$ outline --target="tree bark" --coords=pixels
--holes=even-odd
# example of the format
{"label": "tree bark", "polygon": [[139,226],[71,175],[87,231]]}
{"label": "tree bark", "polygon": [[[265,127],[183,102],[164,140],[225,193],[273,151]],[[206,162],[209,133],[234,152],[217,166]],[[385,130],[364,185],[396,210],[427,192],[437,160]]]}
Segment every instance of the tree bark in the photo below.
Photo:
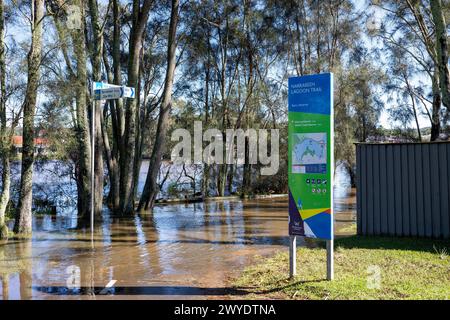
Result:
{"label": "tree bark", "polygon": [[163,95],[163,99],[161,104],[154,146],[152,152],[149,165],[149,169],[146,180],[143,192],[139,203],[138,210],[153,208],[154,202],[159,191],[157,183],[157,179],[161,164],[162,153],[164,149],[167,132],[168,121],[172,103],[172,93],[173,81],[176,64],[176,35],[178,19],[179,0],[172,0],[171,14],[168,39],[167,67]]}
{"label": "tree bark", "polygon": [[0,197],[0,240],[7,237],[8,233],[8,229],[6,225],[6,212],[10,198],[11,175],[10,158],[10,154],[9,150],[5,152],[4,148],[2,151],[2,191]]}
{"label": "tree bark", "polygon": [[[107,131],[107,120],[104,115],[102,126],[105,154],[106,155],[109,181],[108,205],[113,212],[118,212],[120,209],[120,170],[119,166],[120,156],[119,150],[122,143],[124,128],[123,103],[123,99],[111,100],[108,103],[111,116],[112,138],[110,143]],[[107,74],[108,82],[113,83],[117,85],[121,85],[120,43],[120,5],[118,0],[113,0],[113,36],[111,44],[113,65],[111,70],[108,59],[106,48],[104,46],[103,55],[103,61]]]}
{"label": "tree bark", "polygon": [[[95,187],[93,191],[95,196],[94,211],[96,216],[101,215],[103,204],[104,167],[104,163],[103,156],[104,148],[102,132],[102,119],[103,115],[102,110],[101,101],[93,101],[92,106],[91,107],[95,108],[95,153],[94,157],[95,161],[94,177],[95,183]],[[91,25],[93,37],[91,58],[93,73],[93,80],[97,82],[102,81],[101,65],[103,57],[103,33],[100,21],[99,22],[98,5],[97,0],[89,0],[89,8],[91,19]]]}
{"label": "tree bark", "polygon": [[435,26],[436,47],[437,59],[437,65],[439,72],[439,82],[441,94],[442,104],[446,107],[447,111],[447,115],[445,121],[447,122],[450,112],[450,84],[448,62],[448,51],[447,34],[446,23],[442,8],[442,4],[441,0],[430,0],[431,10]]}
{"label": "tree bark", "polygon": [[86,91],[87,89],[86,46],[84,34],[84,9],[81,0],[76,0],[73,4],[78,6],[82,14],[81,28],[72,30],[72,38],[77,69],[76,80],[74,81],[75,87],[76,113],[77,122],[76,129],[76,136],[79,149],[79,153],[76,165],[77,169],[76,179],[77,177],[78,203],[78,217],[84,219],[89,218],[90,208],[90,193],[91,195],[90,180],[91,173],[90,166],[91,153],[90,136],[90,132],[88,123],[87,108],[87,98]]}
{"label": "tree bark", "polygon": [[[205,106],[204,104],[205,112],[205,124],[208,124],[209,120],[209,94],[211,66],[210,65],[210,36],[208,31],[207,46],[207,59],[205,69]],[[202,185],[202,193],[204,197],[209,197],[209,192],[210,166],[204,162],[203,168]]]}
{"label": "tree bark", "polygon": [[[136,119],[137,99],[128,99],[125,114],[125,127],[124,140],[122,144],[120,160],[120,207],[123,214],[132,214],[134,210],[134,172],[136,152],[136,136],[137,132],[136,123]],[[145,0],[141,9],[139,0],[133,0],[133,22],[130,35],[129,50],[128,73],[128,86],[133,87],[137,89],[138,85],[139,71],[139,59],[143,40],[143,36],[147,22],[152,2],[151,0]],[[135,95],[138,96],[139,92]]]}
{"label": "tree bark", "polygon": [[439,77],[438,70],[435,69],[434,74],[432,81],[433,102],[432,107],[431,131],[431,134],[430,141],[434,141],[438,139],[439,138],[440,130],[440,116],[441,100],[441,96],[439,86]]}
{"label": "tree bark", "polygon": [[31,46],[27,57],[28,67],[28,80],[23,112],[23,147],[21,173],[20,194],[18,210],[14,230],[17,233],[31,233],[32,229],[32,187],[34,156],[34,120],[39,82],[39,72],[41,60],[42,38],[42,21],[44,14],[44,0],[34,0],[31,2],[32,8],[32,24],[31,28],[32,34]]}
{"label": "tree bark", "polygon": [[0,239],[7,236],[7,229],[5,223],[5,218],[7,206],[10,198],[10,186],[11,182],[10,165],[10,147],[11,143],[9,140],[9,136],[7,133],[6,99],[6,73],[5,48],[4,37],[5,33],[4,12],[4,7],[3,0],[0,0],[0,154],[2,166],[2,171],[1,182],[2,188],[0,196]]}
{"label": "tree bark", "polygon": [[416,104],[416,99],[414,95],[413,91],[409,82],[408,76],[406,72],[406,70],[403,75],[403,77],[407,87],[408,93],[410,96],[411,101],[412,103],[414,119],[415,119],[416,127],[418,135],[418,139],[420,143],[422,141],[422,137],[419,123]]}

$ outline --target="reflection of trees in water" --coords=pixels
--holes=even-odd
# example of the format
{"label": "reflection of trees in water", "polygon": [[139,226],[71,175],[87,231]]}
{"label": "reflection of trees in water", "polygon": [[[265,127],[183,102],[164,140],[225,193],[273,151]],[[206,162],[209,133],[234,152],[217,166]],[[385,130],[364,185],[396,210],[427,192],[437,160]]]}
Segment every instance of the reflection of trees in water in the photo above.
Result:
{"label": "reflection of trees in water", "polygon": [[9,275],[7,274],[5,274],[0,276],[0,279],[2,287],[2,294],[3,300],[9,300]]}
{"label": "reflection of trees in water", "polygon": [[19,290],[21,299],[32,299],[32,244],[31,240],[24,240],[15,242],[5,243],[0,246],[0,276],[2,287],[2,292],[3,300],[6,300],[10,298],[10,278],[14,275],[19,275]]}

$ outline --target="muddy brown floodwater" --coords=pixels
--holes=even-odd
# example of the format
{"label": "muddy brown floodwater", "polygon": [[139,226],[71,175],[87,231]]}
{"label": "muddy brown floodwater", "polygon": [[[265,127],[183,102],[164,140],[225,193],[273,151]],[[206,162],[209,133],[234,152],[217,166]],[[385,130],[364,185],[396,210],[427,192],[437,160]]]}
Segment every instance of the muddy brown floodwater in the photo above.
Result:
{"label": "muddy brown floodwater", "polygon": [[[251,263],[256,255],[267,256],[278,250],[287,250],[287,197],[256,200],[231,200],[181,205],[170,205],[155,207],[153,215],[137,215],[129,219],[111,217],[106,212],[102,220],[96,222],[95,233],[92,240],[88,229],[72,229],[73,222],[68,217],[50,216],[35,218],[32,240],[10,240],[0,244],[0,293],[2,299],[109,299],[113,298],[128,299],[200,299],[238,297],[246,293],[230,288],[230,279]],[[335,217],[337,234],[354,233],[355,213],[355,191],[335,198]]]}

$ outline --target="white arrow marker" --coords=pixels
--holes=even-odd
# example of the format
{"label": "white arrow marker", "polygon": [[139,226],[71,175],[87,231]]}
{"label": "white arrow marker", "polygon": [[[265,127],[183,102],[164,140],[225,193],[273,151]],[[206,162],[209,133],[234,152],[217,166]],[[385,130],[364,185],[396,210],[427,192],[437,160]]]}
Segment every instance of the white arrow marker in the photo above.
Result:
{"label": "white arrow marker", "polygon": [[105,287],[105,288],[101,290],[99,294],[104,295],[108,293],[110,288],[114,286],[114,284],[118,281],[116,280],[111,280]]}

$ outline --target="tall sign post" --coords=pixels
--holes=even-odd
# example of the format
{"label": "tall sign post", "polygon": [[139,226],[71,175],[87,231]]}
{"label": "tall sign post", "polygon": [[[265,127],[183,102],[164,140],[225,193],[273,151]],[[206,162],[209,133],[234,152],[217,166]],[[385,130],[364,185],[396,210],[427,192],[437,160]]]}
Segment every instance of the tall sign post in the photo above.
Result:
{"label": "tall sign post", "polygon": [[93,82],[92,88],[94,100],[94,102],[92,105],[92,113],[91,117],[92,121],[91,126],[91,170],[91,213],[90,220],[91,226],[91,237],[93,236],[94,230],[94,221],[95,199],[95,195],[94,191],[95,185],[95,171],[94,173],[95,165],[95,108],[96,104],[95,101],[100,100],[107,100],[123,98],[128,98],[135,99],[135,88],[129,87],[110,84],[102,82]]}
{"label": "tall sign post", "polygon": [[288,78],[288,160],[289,212],[290,260],[290,276],[294,277],[296,273],[296,237],[300,236],[327,240],[327,279],[332,280],[334,276],[333,253],[334,243],[333,214],[334,136],[333,99],[333,73],[328,73]]}

